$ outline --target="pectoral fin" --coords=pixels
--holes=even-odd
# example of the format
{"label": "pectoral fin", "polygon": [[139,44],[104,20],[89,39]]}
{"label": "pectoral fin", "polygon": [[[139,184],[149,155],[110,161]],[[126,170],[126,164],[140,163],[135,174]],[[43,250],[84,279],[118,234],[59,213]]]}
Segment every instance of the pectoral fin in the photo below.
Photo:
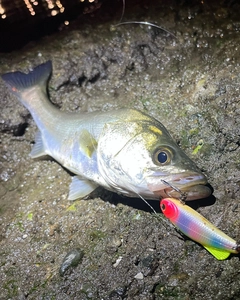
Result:
{"label": "pectoral fin", "polygon": [[30,153],[30,156],[33,158],[35,158],[47,155],[43,142],[41,133],[42,132],[38,131],[35,138],[35,143]]}
{"label": "pectoral fin", "polygon": [[79,176],[74,176],[73,178],[72,176],[72,181],[70,185],[69,195],[68,196],[68,200],[75,200],[79,198],[83,198],[90,194],[90,193],[98,187],[98,185],[97,185],[92,182],[88,180],[83,179]]}
{"label": "pectoral fin", "polygon": [[85,155],[90,158],[91,158],[94,151],[96,150],[97,146],[97,142],[93,136],[92,136],[90,132],[84,129],[80,132],[79,141],[80,147]]}
{"label": "pectoral fin", "polygon": [[230,252],[223,249],[219,249],[208,246],[204,246],[206,250],[208,250],[213,256],[219,260],[223,260],[228,258],[231,253]]}

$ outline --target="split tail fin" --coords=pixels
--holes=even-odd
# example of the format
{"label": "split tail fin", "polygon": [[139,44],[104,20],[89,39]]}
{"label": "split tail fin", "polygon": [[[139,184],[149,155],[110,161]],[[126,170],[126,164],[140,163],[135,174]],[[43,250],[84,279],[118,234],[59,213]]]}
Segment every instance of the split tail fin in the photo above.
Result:
{"label": "split tail fin", "polygon": [[31,71],[27,74],[18,71],[16,72],[12,72],[4,74],[1,76],[3,80],[10,89],[12,93],[16,95],[20,100],[22,102],[24,102],[21,96],[23,92],[33,87],[38,85],[44,87],[45,90],[46,88],[47,82],[51,74],[52,70],[52,61],[48,61],[36,67]]}

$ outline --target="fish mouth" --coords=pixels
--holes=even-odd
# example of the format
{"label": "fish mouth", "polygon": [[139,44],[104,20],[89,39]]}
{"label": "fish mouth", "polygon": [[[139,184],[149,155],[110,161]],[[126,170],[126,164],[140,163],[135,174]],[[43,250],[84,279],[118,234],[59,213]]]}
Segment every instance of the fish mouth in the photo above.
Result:
{"label": "fish mouth", "polygon": [[[211,189],[207,186],[203,185],[196,185],[189,187],[185,188],[181,188],[181,192],[186,194],[186,198],[184,200],[188,201],[195,200],[199,199],[206,198],[212,194],[212,193]],[[173,189],[169,188],[167,188],[165,189],[159,193],[156,191],[155,190],[154,195],[159,196],[165,198],[165,197],[180,198],[181,195],[182,194],[177,191]]]}
{"label": "fish mouth", "polygon": [[[155,196],[161,198],[168,197],[179,198],[181,195],[181,193],[185,193],[186,197],[186,201],[196,200],[199,199],[206,198],[212,194],[212,190],[206,185],[207,181],[206,177],[202,174],[196,173],[195,172],[191,173],[185,173],[187,172],[174,175],[161,176],[157,179],[155,175],[152,179],[154,178],[154,182],[148,182],[148,187],[150,191],[152,191]],[[166,182],[170,185],[165,185],[164,181]]]}

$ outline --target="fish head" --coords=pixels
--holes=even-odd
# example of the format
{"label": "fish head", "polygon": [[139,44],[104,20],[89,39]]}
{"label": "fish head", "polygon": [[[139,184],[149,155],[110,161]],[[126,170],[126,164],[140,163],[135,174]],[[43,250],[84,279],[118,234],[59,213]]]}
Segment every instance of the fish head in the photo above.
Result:
{"label": "fish head", "polygon": [[[196,165],[173,140],[167,131],[165,133],[162,127],[161,133],[152,139],[156,139],[148,149],[150,155],[152,152],[152,163],[145,175],[146,182],[149,189],[158,199],[166,197],[179,198],[183,192],[186,196],[186,200],[194,200],[208,197],[211,193],[210,188],[206,186],[207,182],[207,178],[205,176]],[[167,181],[168,185],[165,185]]]}
{"label": "fish head", "polygon": [[164,180],[186,194],[186,200],[193,200],[207,197],[211,194],[211,190],[205,186],[207,179],[194,163],[179,147],[174,141],[164,126],[159,122],[153,118],[128,122],[127,118],[125,123],[117,124],[108,124],[101,141],[99,141],[99,160],[100,164],[99,168],[102,172],[104,178],[113,189],[117,190],[121,193],[130,196],[134,196],[138,195],[147,199],[157,199],[167,197],[179,198],[179,192],[167,185],[161,180]]}

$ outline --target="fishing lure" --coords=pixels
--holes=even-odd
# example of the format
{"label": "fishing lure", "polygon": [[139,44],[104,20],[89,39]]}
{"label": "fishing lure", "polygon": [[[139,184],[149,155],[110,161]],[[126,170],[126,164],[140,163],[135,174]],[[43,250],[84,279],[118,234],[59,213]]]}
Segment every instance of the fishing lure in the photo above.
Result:
{"label": "fishing lure", "polygon": [[165,198],[160,201],[160,207],[164,215],[182,232],[187,236],[193,240],[199,243],[210,252],[213,256],[219,260],[223,260],[229,257],[231,253],[237,254],[240,253],[240,245],[233,239],[220,230],[211,223],[204,217],[193,209],[181,201],[177,199],[171,198]]}

